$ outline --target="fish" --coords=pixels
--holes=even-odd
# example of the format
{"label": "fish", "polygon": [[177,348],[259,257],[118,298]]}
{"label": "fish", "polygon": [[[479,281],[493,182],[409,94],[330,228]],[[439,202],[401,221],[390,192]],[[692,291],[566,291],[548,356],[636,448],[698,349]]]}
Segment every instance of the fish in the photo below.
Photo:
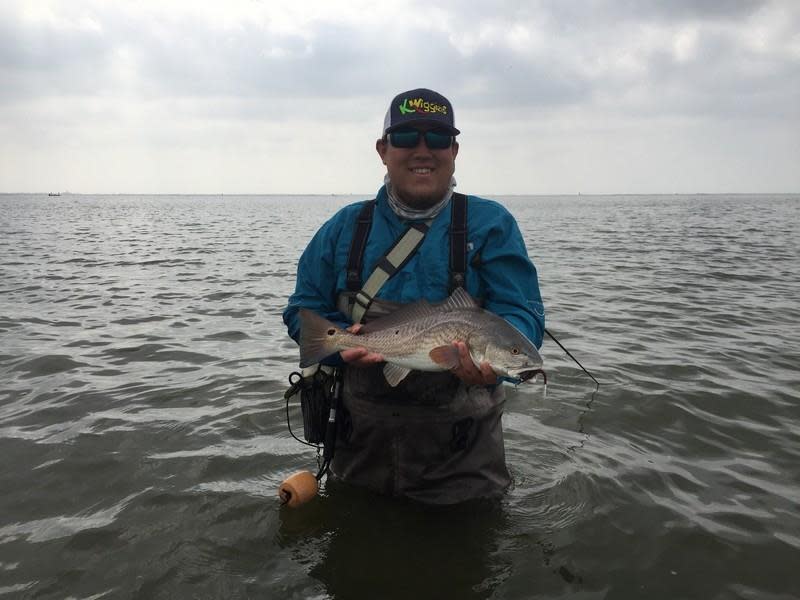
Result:
{"label": "fish", "polygon": [[525,381],[540,373],[545,377],[542,358],[534,344],[522,333],[503,318],[481,308],[463,288],[457,288],[445,301],[434,305],[424,300],[406,305],[392,313],[369,322],[362,326],[357,334],[349,332],[308,309],[300,308],[300,368],[306,368],[341,350],[360,347],[383,356],[385,360],[384,375],[390,386],[395,387],[413,370],[434,372],[451,370],[460,364],[458,349],[453,345],[453,341],[462,341],[467,345],[471,357],[476,366],[486,361],[498,376]]}

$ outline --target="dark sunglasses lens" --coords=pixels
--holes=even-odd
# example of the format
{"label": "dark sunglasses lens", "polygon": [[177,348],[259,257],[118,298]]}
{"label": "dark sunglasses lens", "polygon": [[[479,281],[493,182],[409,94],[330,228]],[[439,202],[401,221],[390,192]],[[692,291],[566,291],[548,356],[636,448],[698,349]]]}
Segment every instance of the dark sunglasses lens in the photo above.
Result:
{"label": "dark sunglasses lens", "polygon": [[429,149],[445,149],[451,147],[453,137],[448,133],[434,130],[435,131],[429,131],[425,133],[425,137],[426,143]]}
{"label": "dark sunglasses lens", "polygon": [[420,133],[416,130],[397,130],[389,134],[391,145],[398,148],[412,148],[416,147],[419,141]]}
{"label": "dark sunglasses lens", "polygon": [[433,130],[423,133],[415,129],[400,129],[392,132],[389,135],[391,145],[398,148],[415,148],[419,142],[420,136],[424,135],[426,144],[429,149],[444,149],[449,148],[452,144],[453,136],[446,131],[440,130]]}

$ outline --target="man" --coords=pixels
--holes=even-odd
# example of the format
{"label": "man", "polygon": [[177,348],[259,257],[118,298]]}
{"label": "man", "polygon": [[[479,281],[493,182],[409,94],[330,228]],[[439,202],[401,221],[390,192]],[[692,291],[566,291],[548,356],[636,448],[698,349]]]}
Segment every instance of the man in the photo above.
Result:
{"label": "man", "polygon": [[[440,504],[501,495],[511,481],[505,462],[501,423],[504,392],[489,364],[474,365],[464,341],[453,340],[461,355],[461,364],[449,372],[433,373],[413,372],[396,387],[388,386],[382,371],[382,357],[361,348],[345,350],[324,362],[344,366],[343,410],[331,472],[334,478],[380,492]],[[356,273],[359,282],[366,281],[384,255],[411,224],[431,220],[430,227],[418,248],[376,294],[362,321],[387,313],[398,303],[445,300],[451,291],[451,235],[455,162],[459,149],[452,105],[444,96],[423,87],[397,95],[390,104],[376,149],[388,172],[375,201],[368,237],[363,247],[362,273]],[[544,312],[535,271],[514,218],[498,203],[469,195],[466,199],[466,273],[461,284],[484,308],[506,319],[540,347],[544,330]],[[295,291],[283,316],[291,338],[299,340],[299,308],[306,308],[344,326],[350,325],[354,293],[348,282],[348,260],[364,201],[345,207],[320,228],[300,258]]]}

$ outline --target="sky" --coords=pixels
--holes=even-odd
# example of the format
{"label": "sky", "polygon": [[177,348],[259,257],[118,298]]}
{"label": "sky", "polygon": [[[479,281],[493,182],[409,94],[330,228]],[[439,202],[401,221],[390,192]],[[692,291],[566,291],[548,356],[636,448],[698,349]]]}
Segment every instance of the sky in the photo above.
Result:
{"label": "sky", "polygon": [[3,0],[0,4],[0,192],[298,194],[374,194],[382,182],[383,167],[374,149],[390,99],[400,92],[419,87],[431,88],[450,98],[461,135],[456,171],[459,192],[481,194],[800,193],[800,3],[796,0],[530,0],[482,2],[463,0],[342,1],[191,0],[181,1]]}

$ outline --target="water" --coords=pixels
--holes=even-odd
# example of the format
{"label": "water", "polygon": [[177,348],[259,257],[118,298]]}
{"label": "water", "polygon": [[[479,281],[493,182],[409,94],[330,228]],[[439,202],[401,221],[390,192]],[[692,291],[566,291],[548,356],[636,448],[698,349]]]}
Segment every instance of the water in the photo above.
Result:
{"label": "water", "polygon": [[295,262],[309,237],[326,217],[353,197],[35,196],[4,195],[0,205],[0,598],[733,598],[784,599],[800,597],[800,350],[800,196],[726,196],[520,197],[503,199],[517,218],[539,271],[549,327],[602,382],[600,391],[549,341],[543,351],[550,381],[545,398],[539,385],[510,390],[504,422],[514,487],[500,504],[434,509],[331,486],[310,505],[294,512],[279,506],[276,487],[292,471],[315,467],[315,454],[291,439],[285,429],[282,393],[297,359],[296,345],[286,337],[279,314],[293,287]]}

